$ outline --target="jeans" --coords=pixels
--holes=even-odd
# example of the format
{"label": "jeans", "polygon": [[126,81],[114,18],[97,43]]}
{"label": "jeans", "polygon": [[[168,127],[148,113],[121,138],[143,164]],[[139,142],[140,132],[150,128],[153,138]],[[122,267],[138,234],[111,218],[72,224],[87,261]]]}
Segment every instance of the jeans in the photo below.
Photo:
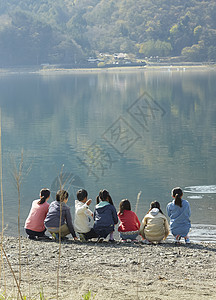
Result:
{"label": "jeans", "polygon": [[120,232],[120,238],[124,240],[130,239],[131,240],[135,240],[139,234],[139,231],[135,232],[137,231],[132,231],[134,232]]}
{"label": "jeans", "polygon": [[106,228],[108,227],[102,228],[94,228],[94,230],[96,233],[97,235],[98,233],[98,237],[106,238],[112,231],[113,233],[114,228],[113,230],[113,226],[109,226],[111,227]]}
{"label": "jeans", "polygon": [[84,236],[86,240],[93,238],[97,238],[98,236],[98,235],[92,227],[90,231],[86,233],[82,233]]}

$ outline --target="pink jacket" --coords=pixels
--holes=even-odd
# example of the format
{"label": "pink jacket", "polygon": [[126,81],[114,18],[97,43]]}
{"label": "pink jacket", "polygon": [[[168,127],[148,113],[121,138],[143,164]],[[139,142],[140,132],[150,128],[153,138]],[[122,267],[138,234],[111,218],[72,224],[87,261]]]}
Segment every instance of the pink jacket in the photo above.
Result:
{"label": "pink jacket", "polygon": [[45,218],[47,214],[49,206],[50,205],[46,202],[42,204],[38,204],[38,203],[40,199],[39,199],[32,201],[32,206],[29,214],[26,220],[25,224],[25,228],[30,230],[38,232],[42,232],[45,228],[44,223]]}

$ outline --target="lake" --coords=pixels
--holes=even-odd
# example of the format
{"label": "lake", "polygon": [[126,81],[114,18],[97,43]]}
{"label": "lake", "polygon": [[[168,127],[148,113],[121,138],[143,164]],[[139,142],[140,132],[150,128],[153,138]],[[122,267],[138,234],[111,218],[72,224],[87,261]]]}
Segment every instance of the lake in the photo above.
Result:
{"label": "lake", "polygon": [[[32,200],[37,199],[41,188],[46,187],[51,189],[53,198],[61,183],[70,193],[69,205],[73,214],[76,189],[85,188],[93,200],[91,208],[94,209],[95,198],[100,189],[108,189],[118,210],[120,199],[128,198],[141,221],[149,207],[150,202],[156,200],[160,202],[162,210],[166,213],[166,205],[171,199],[171,189],[179,185],[184,191],[184,198],[190,202],[192,213],[191,220],[193,224],[216,225],[216,99],[216,71],[212,69],[192,70],[174,67],[155,70],[138,69],[134,70],[103,70],[99,72],[54,72],[32,73],[28,72],[0,73],[0,102],[2,126],[3,193],[4,197],[4,223],[7,228],[5,232],[12,235],[17,235],[17,216],[18,208],[17,191],[13,176],[15,165],[18,166],[23,150],[23,166],[21,188],[21,226],[23,226],[31,205]],[[137,203],[137,194],[141,192],[140,198]]]}

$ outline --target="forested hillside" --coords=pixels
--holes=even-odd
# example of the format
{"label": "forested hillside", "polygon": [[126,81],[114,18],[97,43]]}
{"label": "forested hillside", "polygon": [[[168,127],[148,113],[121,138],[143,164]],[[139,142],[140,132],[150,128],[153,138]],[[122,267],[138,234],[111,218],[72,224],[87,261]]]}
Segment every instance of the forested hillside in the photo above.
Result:
{"label": "forested hillside", "polygon": [[216,61],[216,0],[208,0],[204,1],[198,0],[73,0],[0,0],[0,67],[12,65],[39,65],[45,63],[79,65],[86,61],[87,56],[95,57],[100,53],[117,53],[122,52],[132,54],[137,57],[143,58],[151,56],[181,56],[182,60],[191,61]]}

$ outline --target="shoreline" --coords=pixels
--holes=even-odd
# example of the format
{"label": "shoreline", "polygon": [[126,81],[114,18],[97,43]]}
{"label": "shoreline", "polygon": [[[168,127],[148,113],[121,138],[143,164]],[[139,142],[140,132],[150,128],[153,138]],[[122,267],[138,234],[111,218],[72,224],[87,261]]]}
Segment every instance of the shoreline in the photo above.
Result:
{"label": "shoreline", "polygon": [[[140,299],[188,299],[193,300],[202,299],[213,299],[216,293],[215,278],[216,254],[216,245],[212,243],[186,244],[177,245],[168,242],[156,245],[111,243],[105,242],[99,244],[91,242],[85,243],[77,242],[70,240],[61,243],[61,249],[59,273],[59,299],[70,300],[80,300],[90,290],[95,300],[110,299],[123,300]],[[57,268],[59,256],[59,244],[51,240],[45,240],[33,241],[21,236],[21,288],[22,294],[32,299],[39,299],[39,292],[43,289],[45,299],[56,299],[57,275]],[[18,238],[10,237],[4,237],[3,246],[14,272],[17,279],[19,274],[19,249]],[[6,281],[6,289],[7,295],[16,300],[17,292],[14,279],[4,257],[4,269]],[[2,275],[0,279],[2,289],[5,283]],[[4,290],[0,289],[0,294]]]}
{"label": "shoreline", "polygon": [[96,73],[102,73],[123,72],[127,73],[131,72],[144,71],[181,71],[193,70],[195,71],[199,70],[200,71],[211,71],[209,70],[216,71],[216,64],[201,64],[197,65],[189,64],[171,64],[165,64],[161,65],[155,64],[151,64],[144,66],[134,66],[116,67],[98,68],[99,67],[92,68],[74,68],[68,69],[51,67],[41,68],[37,66],[26,67],[22,67],[0,68],[0,75],[9,74],[38,74],[42,75],[59,74],[65,74]]}
{"label": "shoreline", "polygon": [[[200,242],[211,243],[216,244],[216,225],[212,224],[196,224],[192,223],[192,226],[189,233],[189,236],[192,243],[202,243]],[[8,233],[6,228],[4,235],[4,236],[8,237],[17,238],[18,236],[18,231],[15,235],[14,232],[8,231]],[[114,235],[115,240],[119,242],[119,234],[117,230],[117,228],[115,228]],[[172,243],[174,238],[173,237],[171,233],[170,233],[165,242],[171,242]],[[27,237],[24,228],[21,228],[21,235],[25,237]]]}

